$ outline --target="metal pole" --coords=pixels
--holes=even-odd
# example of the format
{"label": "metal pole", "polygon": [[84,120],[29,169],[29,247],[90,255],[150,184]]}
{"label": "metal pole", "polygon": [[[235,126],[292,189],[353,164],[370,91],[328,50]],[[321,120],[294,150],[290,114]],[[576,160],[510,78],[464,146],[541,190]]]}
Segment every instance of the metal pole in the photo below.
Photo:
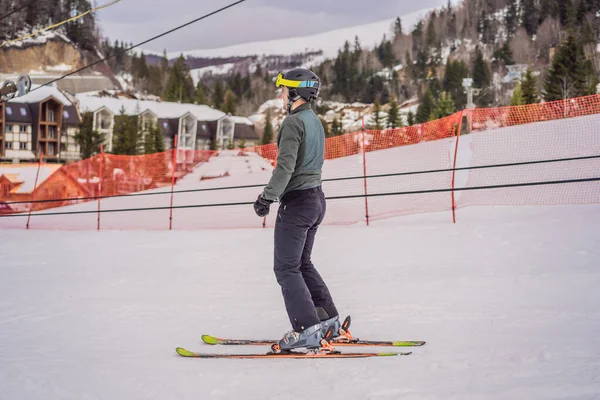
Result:
{"label": "metal pole", "polygon": [[[37,185],[39,174],[43,160],[43,152],[41,152],[37,171],[34,186],[34,188],[31,194],[31,199],[33,202],[34,198],[34,194],[37,187]],[[33,203],[30,203],[27,222],[26,225],[26,229],[29,229],[30,224],[31,210],[32,212]]]}
{"label": "metal pole", "polygon": [[172,230],[173,202],[173,194],[175,179],[175,175],[176,163],[177,155],[178,137],[176,134],[174,138],[174,143],[172,159],[172,181],[171,192],[170,205],[169,230]]}
{"label": "metal pole", "polygon": [[98,198],[98,204],[97,225],[97,229],[99,232],[100,228],[100,210],[101,206],[100,202],[102,194],[103,172],[103,161],[104,157],[103,146],[101,143],[100,148],[100,155],[99,176]]}
{"label": "metal pole", "polygon": [[367,177],[366,156],[365,131],[365,128],[364,115],[362,121],[362,141],[363,163],[363,177],[364,183],[365,205],[365,211],[366,223],[369,227],[369,216],[368,199],[367,195],[368,193],[367,186],[367,182],[366,175]]}

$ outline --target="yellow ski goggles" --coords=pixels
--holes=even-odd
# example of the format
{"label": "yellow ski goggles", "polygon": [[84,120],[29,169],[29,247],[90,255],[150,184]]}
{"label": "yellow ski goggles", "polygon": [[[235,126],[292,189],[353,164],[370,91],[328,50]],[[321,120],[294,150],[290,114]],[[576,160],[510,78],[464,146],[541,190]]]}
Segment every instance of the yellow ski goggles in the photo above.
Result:
{"label": "yellow ski goggles", "polygon": [[297,81],[285,79],[283,73],[279,73],[276,82],[276,87],[287,86],[285,87],[302,88],[319,87],[319,81]]}

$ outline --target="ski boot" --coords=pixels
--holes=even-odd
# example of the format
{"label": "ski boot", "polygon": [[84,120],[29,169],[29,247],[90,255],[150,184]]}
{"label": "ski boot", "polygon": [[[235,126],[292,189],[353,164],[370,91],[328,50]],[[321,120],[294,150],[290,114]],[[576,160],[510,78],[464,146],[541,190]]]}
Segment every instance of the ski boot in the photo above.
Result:
{"label": "ski boot", "polygon": [[351,317],[347,316],[343,323],[340,324],[338,315],[335,317],[321,322],[322,326],[327,326],[327,328],[324,327],[323,330],[328,329],[328,327],[332,327],[334,331],[331,341],[332,343],[341,342],[349,342],[353,340],[353,337],[349,329],[351,322]]}
{"label": "ski boot", "polygon": [[335,351],[334,347],[329,343],[333,334],[333,331],[330,327],[324,334],[320,323],[311,327],[307,328],[300,332],[292,331],[287,332],[281,340],[277,343],[272,345],[271,349],[273,353],[290,353],[293,349],[304,348],[310,353],[330,353]]}

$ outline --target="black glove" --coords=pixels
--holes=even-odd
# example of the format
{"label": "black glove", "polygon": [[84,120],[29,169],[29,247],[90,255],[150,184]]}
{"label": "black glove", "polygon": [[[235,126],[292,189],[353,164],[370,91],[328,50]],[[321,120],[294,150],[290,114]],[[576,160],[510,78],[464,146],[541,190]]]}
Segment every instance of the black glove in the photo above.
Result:
{"label": "black glove", "polygon": [[274,202],[272,201],[264,198],[262,193],[258,197],[254,204],[254,209],[256,213],[259,217],[264,217],[268,215],[270,210],[270,205]]}

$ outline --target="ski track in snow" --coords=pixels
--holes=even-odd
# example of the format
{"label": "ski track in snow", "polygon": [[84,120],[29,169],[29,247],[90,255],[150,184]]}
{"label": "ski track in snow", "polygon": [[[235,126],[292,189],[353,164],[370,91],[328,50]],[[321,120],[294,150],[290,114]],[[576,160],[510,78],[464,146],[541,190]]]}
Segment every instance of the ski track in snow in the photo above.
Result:
{"label": "ski track in snow", "polygon": [[372,226],[322,227],[318,234],[313,260],[328,283],[342,315],[352,314],[354,335],[367,339],[427,340],[427,344],[405,357],[347,360],[206,360],[181,358],[174,353],[175,346],[210,352],[266,352],[266,347],[215,347],[201,344],[200,334],[244,338],[278,338],[290,327],[272,268],[272,229],[248,230],[52,232],[0,229],[0,399],[231,399],[302,399],[315,396],[333,399],[600,399],[600,310],[599,231],[600,205],[537,207],[471,207],[459,211],[460,224],[449,225],[447,212],[375,221]]}

